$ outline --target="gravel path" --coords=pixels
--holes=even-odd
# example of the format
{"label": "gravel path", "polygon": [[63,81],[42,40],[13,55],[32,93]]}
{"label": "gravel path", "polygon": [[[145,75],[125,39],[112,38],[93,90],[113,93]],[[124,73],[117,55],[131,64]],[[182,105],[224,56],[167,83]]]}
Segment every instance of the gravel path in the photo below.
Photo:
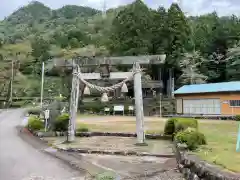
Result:
{"label": "gravel path", "polygon": [[40,149],[36,149],[31,146],[22,140],[18,135],[16,126],[22,123],[23,118],[20,116],[23,114],[23,110],[5,110],[0,113],[0,180],[37,180],[68,180],[81,179],[79,172],[72,169],[68,166],[64,164],[59,160],[56,159],[41,152]]}

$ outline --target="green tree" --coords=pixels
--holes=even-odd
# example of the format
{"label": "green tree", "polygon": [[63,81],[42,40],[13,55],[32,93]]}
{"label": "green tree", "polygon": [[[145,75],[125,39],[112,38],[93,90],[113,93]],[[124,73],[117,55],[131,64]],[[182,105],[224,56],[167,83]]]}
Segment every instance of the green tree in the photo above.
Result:
{"label": "green tree", "polygon": [[73,48],[78,48],[80,45],[79,41],[75,38],[72,38],[69,42],[70,46]]}
{"label": "green tree", "polygon": [[152,21],[150,25],[151,25],[150,42],[149,52],[150,54],[154,54],[163,53],[164,49],[164,44],[166,41],[165,35],[166,31],[164,27],[166,22],[167,14],[167,13],[164,7],[159,7],[158,10],[153,10],[151,11],[152,15]]}
{"label": "green tree", "polygon": [[150,25],[152,20],[151,17],[151,13],[147,6],[140,0],[136,0],[136,1],[129,5],[119,12],[117,16],[113,20],[111,37],[110,38],[111,40],[109,49],[111,53],[115,54],[130,55],[146,54],[148,53],[149,43],[149,37],[151,33],[150,29]]}
{"label": "green tree", "polygon": [[32,50],[31,55],[33,56],[34,60],[34,65],[35,73],[39,74],[41,71],[41,66],[42,62],[44,62],[48,60],[50,56],[49,49],[50,51],[50,46],[49,42],[45,40],[41,37],[35,37],[33,41],[31,43]]}
{"label": "green tree", "polygon": [[207,79],[207,76],[203,75],[199,70],[199,66],[206,60],[202,57],[201,56],[199,52],[195,52],[193,53],[187,53],[185,54],[183,59],[180,60],[180,63],[179,63],[182,70],[182,74],[179,78],[180,81],[184,84],[194,84],[205,83]]}
{"label": "green tree", "polygon": [[171,65],[174,66],[178,65],[178,63],[180,59],[182,54],[186,52],[186,48],[189,44],[190,43],[190,39],[189,35],[191,34],[191,30],[187,19],[184,15],[177,3],[173,3],[168,11],[168,15],[166,19],[165,27],[166,29],[166,33],[165,35],[167,39],[166,46],[167,61],[166,62]]}
{"label": "green tree", "polygon": [[233,48],[232,48],[228,50],[227,57],[225,61],[226,61],[227,77],[230,80],[239,80],[240,78],[240,70],[239,72],[240,66],[240,47],[238,46]]}

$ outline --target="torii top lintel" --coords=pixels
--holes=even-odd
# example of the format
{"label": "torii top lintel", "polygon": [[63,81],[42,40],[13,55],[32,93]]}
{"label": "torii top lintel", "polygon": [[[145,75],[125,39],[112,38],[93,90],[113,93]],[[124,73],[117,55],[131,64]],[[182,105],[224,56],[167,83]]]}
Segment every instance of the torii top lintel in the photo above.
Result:
{"label": "torii top lintel", "polygon": [[[131,65],[137,62],[140,64],[163,64],[165,61],[165,55],[147,55],[143,56],[128,56],[110,57],[95,57],[79,56],[75,58],[68,60],[66,60],[64,64],[67,66],[71,66],[73,60],[79,65],[95,66],[103,64],[118,65]],[[60,67],[64,63],[60,61],[64,59],[54,59],[54,63],[56,66],[60,65]]]}

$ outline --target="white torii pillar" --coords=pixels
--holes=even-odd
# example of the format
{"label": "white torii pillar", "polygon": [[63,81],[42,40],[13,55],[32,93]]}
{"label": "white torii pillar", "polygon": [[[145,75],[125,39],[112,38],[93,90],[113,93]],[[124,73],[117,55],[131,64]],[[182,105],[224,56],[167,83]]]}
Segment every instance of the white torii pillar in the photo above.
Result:
{"label": "white torii pillar", "polygon": [[76,77],[76,73],[80,72],[79,71],[78,66],[77,67],[74,61],[73,62],[73,69],[72,86],[71,91],[70,108],[70,115],[68,131],[69,137],[68,141],[71,142],[73,142],[75,139],[75,134],[77,113],[78,103],[79,96],[79,92],[80,82],[77,76]]}
{"label": "white torii pillar", "polygon": [[138,144],[144,144],[145,139],[144,126],[144,119],[143,104],[142,89],[141,74],[141,70],[140,66],[138,62],[136,62],[133,67],[134,71],[134,89],[135,105],[136,123],[136,128],[137,138]]}

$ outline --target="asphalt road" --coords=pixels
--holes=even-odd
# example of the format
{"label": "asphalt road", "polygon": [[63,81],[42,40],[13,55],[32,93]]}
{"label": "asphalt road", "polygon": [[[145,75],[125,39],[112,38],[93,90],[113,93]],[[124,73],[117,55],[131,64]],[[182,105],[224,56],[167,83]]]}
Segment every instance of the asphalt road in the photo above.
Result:
{"label": "asphalt road", "polygon": [[22,115],[24,110],[5,110],[0,113],[0,180],[55,180],[67,180],[82,179],[79,173],[68,166],[64,164],[59,160],[52,157],[44,153],[39,149],[35,149],[20,138],[17,131],[16,126],[20,125],[23,120]]}

